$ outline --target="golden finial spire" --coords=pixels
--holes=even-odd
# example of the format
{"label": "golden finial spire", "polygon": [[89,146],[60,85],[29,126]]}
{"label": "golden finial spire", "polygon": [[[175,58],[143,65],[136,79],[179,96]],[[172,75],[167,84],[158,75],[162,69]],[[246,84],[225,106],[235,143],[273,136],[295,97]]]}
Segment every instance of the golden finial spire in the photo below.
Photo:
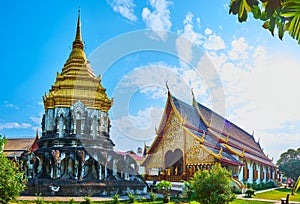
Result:
{"label": "golden finial spire", "polygon": [[80,13],[80,7],[78,10],[78,18],[76,31],[76,35],[75,39],[73,43],[73,49],[76,48],[84,49],[83,48],[84,46],[81,35],[81,28]]}

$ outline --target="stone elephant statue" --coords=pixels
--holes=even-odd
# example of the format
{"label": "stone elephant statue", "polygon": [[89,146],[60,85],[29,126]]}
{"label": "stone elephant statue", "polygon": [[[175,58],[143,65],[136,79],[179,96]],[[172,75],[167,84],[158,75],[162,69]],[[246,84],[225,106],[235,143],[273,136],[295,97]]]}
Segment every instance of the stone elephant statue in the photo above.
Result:
{"label": "stone elephant statue", "polygon": [[77,166],[77,173],[76,177],[77,177],[79,181],[82,181],[84,170],[85,161],[89,159],[89,154],[88,156],[84,150],[77,150],[75,153],[75,159],[76,157],[75,166]]}
{"label": "stone elephant statue", "polygon": [[27,177],[28,178],[32,178],[36,176],[39,172],[38,173],[39,169],[38,168],[40,163],[40,159],[34,154],[35,153],[30,151],[26,151],[21,154],[20,159],[22,162],[22,168],[25,172],[25,174]]}

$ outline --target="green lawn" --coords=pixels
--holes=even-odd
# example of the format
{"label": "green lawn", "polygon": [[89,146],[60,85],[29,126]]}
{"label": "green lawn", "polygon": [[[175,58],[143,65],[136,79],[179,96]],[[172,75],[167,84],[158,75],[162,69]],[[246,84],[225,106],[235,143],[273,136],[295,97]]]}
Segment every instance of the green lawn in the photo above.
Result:
{"label": "green lawn", "polygon": [[[292,194],[291,193],[291,189],[286,189],[282,188],[280,189],[279,189],[262,193],[257,194],[252,198],[259,198],[273,200],[280,200],[281,198],[285,198],[288,193]],[[300,193],[299,191],[293,196],[294,195],[290,195],[290,201],[299,201],[300,203]]]}
{"label": "green lawn", "polygon": [[251,200],[245,200],[237,199],[232,202],[229,203],[232,204],[249,204],[247,203],[256,204],[270,204],[270,202],[266,202]]}
{"label": "green lawn", "polygon": [[[254,204],[270,204],[269,202],[253,201],[237,199],[232,202],[229,203],[232,204],[249,204],[247,203]],[[152,202],[148,201],[143,202],[139,201],[138,203],[158,204],[163,204],[163,202],[160,198],[159,200]],[[181,203],[189,203],[189,202],[181,200],[172,199],[170,203],[169,201],[170,204]],[[31,204],[35,202],[36,201],[18,201],[18,204]],[[71,202],[43,202],[46,204],[57,204],[55,203],[63,204],[67,204]],[[93,204],[98,204],[111,203],[113,202],[93,202]],[[120,203],[122,204],[126,203],[130,203],[127,201],[121,201]],[[191,202],[192,204],[196,204],[198,202]],[[81,202],[76,202],[74,203],[78,204]],[[14,202],[11,202],[11,204],[14,204]]]}

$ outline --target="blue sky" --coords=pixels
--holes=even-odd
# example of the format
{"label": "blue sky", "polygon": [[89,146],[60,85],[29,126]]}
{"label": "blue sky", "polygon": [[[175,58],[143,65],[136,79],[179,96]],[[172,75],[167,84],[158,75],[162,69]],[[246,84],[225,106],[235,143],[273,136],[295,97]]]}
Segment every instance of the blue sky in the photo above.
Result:
{"label": "blue sky", "polygon": [[[96,75],[102,74],[102,84],[107,90],[108,97],[116,99],[114,105],[110,112],[112,123],[111,136],[118,150],[135,149],[145,143],[150,145],[155,135],[154,129],[158,126],[166,99],[165,81],[167,81],[173,95],[182,100],[191,103],[192,97],[190,90],[192,87],[199,102],[211,108],[221,107],[221,114],[250,133],[254,132],[255,139],[260,141],[265,153],[276,160],[284,150],[299,147],[300,135],[300,98],[299,94],[300,80],[300,54],[299,45],[286,34],[282,42],[261,27],[262,22],[254,20],[250,17],[247,23],[238,23],[236,16],[227,14],[230,0],[211,1],[195,0],[184,1],[150,0],[145,1],[123,0],[116,1],[108,0],[75,1],[67,0],[64,1],[28,1],[6,2],[1,4],[1,61],[2,71],[0,103],[0,134],[4,134],[8,137],[25,136],[35,136],[35,128],[40,128],[40,119],[43,112],[42,95],[48,92],[56,77],[56,73],[60,72],[69,55],[74,37],[77,18],[77,9],[81,9],[82,34],[85,45],[85,50]],[[212,93],[224,93],[224,101],[213,101]],[[149,49],[157,44],[166,45],[168,50],[161,51]],[[200,53],[202,61],[193,62],[194,51]],[[130,52],[132,45],[140,45],[146,49]],[[215,71],[214,76],[220,80],[219,84],[211,78],[211,71]],[[120,58],[109,61],[113,55]],[[125,52],[119,56],[117,50],[121,51]],[[145,38],[151,39],[146,43]],[[175,38],[174,42],[169,40]]]}

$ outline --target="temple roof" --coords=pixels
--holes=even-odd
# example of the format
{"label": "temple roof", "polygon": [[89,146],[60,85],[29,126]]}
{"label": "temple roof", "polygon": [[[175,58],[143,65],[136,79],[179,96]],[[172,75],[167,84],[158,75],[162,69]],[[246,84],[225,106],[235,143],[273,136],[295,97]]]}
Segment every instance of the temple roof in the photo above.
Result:
{"label": "temple roof", "polygon": [[35,140],[35,138],[15,138],[13,139],[6,139],[6,143],[4,146],[4,151],[3,151],[7,156],[8,157],[18,157],[25,151],[29,150],[30,148],[33,144]]}
{"label": "temple roof", "polygon": [[157,145],[163,137],[162,134],[170,109],[174,110],[176,116],[178,117],[186,131],[201,142],[206,149],[209,150],[212,155],[224,162],[230,163],[234,165],[239,165],[243,164],[231,155],[237,155],[241,158],[248,159],[265,164],[269,166],[276,166],[264,153],[259,143],[255,142],[254,137],[236,125],[208,108],[197,102],[193,99],[193,104],[190,105],[176,98],[168,91],[168,97],[163,117],[157,135],[148,152],[148,153],[152,153]]}
{"label": "temple roof", "polygon": [[84,44],[82,40],[81,33],[81,28],[80,13],[79,11],[78,16],[75,39],[73,42],[72,50],[68,58],[65,63],[61,73],[57,73],[56,80],[49,91],[43,98],[45,110],[50,108],[61,107],[70,107],[79,100],[89,108],[94,109],[101,110],[107,113],[112,104],[112,100],[110,100],[106,94],[106,89],[102,87],[101,83],[101,76],[96,77],[92,69],[90,64],[87,59],[84,50]]}

